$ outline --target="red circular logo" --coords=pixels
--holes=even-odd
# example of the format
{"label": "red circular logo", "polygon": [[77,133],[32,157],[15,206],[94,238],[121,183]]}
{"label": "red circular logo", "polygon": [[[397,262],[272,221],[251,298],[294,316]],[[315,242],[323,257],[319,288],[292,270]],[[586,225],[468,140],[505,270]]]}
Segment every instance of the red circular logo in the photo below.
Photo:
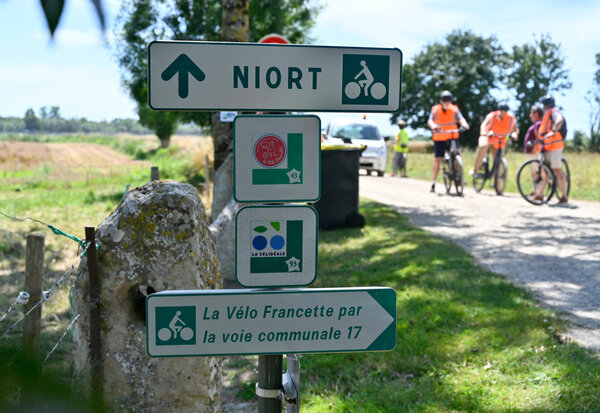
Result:
{"label": "red circular logo", "polygon": [[284,160],[286,156],[286,146],[283,140],[279,137],[275,135],[265,135],[257,141],[254,147],[254,154],[255,158],[259,164],[265,167],[271,168],[279,166]]}

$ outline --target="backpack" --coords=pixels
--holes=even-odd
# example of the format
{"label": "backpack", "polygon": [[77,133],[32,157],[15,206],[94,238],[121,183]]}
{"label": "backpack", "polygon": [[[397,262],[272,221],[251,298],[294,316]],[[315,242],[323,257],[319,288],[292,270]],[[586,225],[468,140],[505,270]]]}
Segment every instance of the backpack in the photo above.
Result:
{"label": "backpack", "polygon": [[567,123],[566,119],[562,113],[561,114],[563,117],[563,123],[559,131],[564,141],[566,139],[567,133]]}

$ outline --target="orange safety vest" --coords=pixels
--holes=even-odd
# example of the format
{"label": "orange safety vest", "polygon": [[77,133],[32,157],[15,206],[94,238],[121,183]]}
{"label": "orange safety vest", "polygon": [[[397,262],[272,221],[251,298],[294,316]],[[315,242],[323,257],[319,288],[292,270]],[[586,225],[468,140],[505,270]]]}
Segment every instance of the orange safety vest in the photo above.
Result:
{"label": "orange safety vest", "polygon": [[552,131],[553,122],[552,118],[552,114],[555,110],[558,111],[556,108],[552,108],[546,112],[538,129],[538,133],[543,141],[543,146],[546,151],[552,151],[562,149],[564,148],[563,135],[558,131],[554,132],[553,136],[546,137],[545,134]]}
{"label": "orange safety vest", "polygon": [[494,111],[491,119],[487,127],[487,132],[493,132],[492,136],[488,138],[488,142],[496,149],[504,148],[506,144],[506,137],[512,130],[514,126],[515,122],[515,117],[511,114],[507,113],[502,120],[500,117],[500,111]]}
{"label": "orange safety vest", "polygon": [[459,119],[458,115],[459,111],[457,105],[450,104],[449,108],[444,112],[440,103],[432,107],[433,119],[441,131],[433,131],[433,135],[432,137],[434,141],[444,141],[458,138],[459,134],[455,132],[446,133],[442,131],[458,130],[459,125]]}

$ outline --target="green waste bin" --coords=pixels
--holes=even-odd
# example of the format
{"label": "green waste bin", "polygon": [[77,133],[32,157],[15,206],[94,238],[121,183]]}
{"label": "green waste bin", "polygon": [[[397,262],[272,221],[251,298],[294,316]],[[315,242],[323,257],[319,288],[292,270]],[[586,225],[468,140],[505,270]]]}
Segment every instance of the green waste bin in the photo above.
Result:
{"label": "green waste bin", "polygon": [[319,201],[313,204],[319,215],[319,228],[326,230],[349,227],[354,228],[362,228],[365,224],[365,218],[359,212],[359,159],[366,146],[360,145],[323,145],[321,153],[321,196]]}

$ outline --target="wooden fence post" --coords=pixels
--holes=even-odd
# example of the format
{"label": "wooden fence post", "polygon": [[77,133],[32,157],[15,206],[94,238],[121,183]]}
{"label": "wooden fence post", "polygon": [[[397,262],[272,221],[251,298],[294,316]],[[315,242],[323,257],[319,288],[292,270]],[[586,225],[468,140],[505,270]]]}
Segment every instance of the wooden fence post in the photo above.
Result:
{"label": "wooden fence post", "polygon": [[88,289],[90,302],[90,351],[91,379],[92,397],[96,405],[103,406],[103,376],[104,376],[102,359],[101,338],[101,291],[96,250],[95,231],[95,227],[85,227],[85,237],[88,244],[87,251],[87,259],[89,279]]}
{"label": "wooden fence post", "polygon": [[[42,294],[42,281],[44,266],[44,252],[45,234],[39,233],[37,234],[28,234],[26,240],[26,261],[25,290],[30,294],[30,298],[24,309],[25,313],[41,300]],[[40,306],[24,320],[23,327],[23,350],[25,355],[37,363],[40,361],[40,343],[41,321],[41,314],[42,308]]]}
{"label": "wooden fence post", "polygon": [[158,181],[159,179],[159,168],[156,166],[152,166],[151,169],[151,181]]}

